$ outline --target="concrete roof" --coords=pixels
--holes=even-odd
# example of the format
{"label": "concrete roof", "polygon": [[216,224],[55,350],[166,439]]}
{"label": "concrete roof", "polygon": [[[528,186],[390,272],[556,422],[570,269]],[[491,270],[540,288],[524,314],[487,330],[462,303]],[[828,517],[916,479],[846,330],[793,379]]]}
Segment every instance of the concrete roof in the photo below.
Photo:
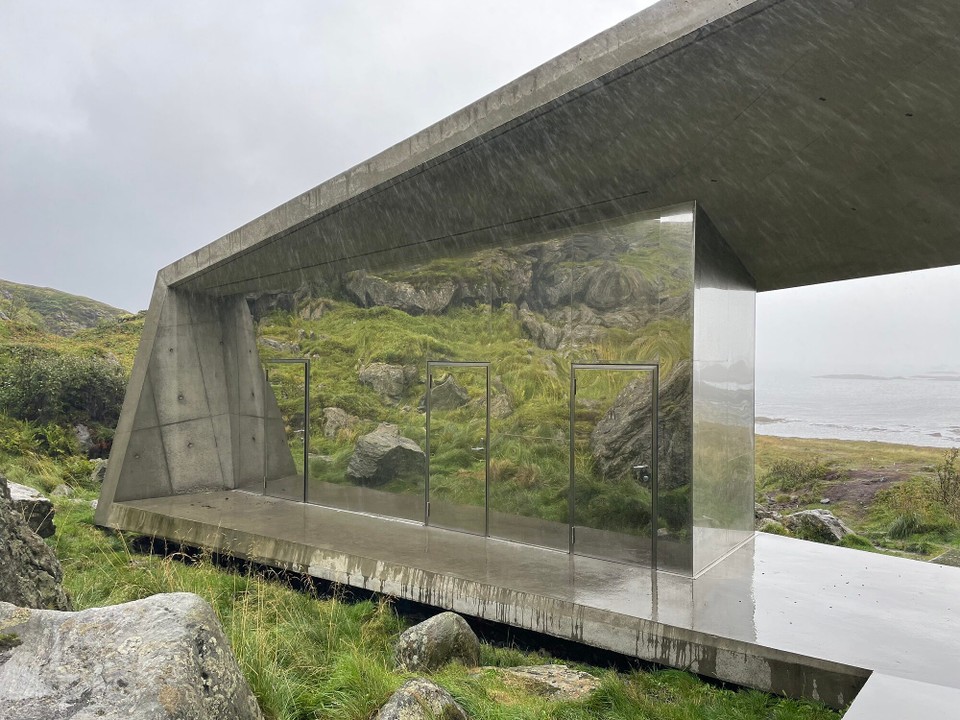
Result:
{"label": "concrete roof", "polygon": [[166,283],[221,294],[296,287],[324,265],[342,260],[373,265],[397,256],[412,257],[429,242],[456,242],[548,228],[558,212],[575,208],[585,219],[697,200],[764,290],[960,263],[960,140],[960,3],[950,0],[664,0],[405,141],[292,200],[161,271]]}

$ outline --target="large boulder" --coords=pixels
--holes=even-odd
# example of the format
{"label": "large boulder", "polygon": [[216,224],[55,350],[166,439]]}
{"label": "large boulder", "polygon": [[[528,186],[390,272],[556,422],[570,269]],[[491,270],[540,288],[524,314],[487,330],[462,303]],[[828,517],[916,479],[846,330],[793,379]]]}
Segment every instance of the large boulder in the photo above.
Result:
{"label": "large boulder", "polygon": [[433,671],[452,661],[458,661],[467,666],[476,666],[479,662],[479,640],[467,623],[462,617],[452,612],[443,612],[404,631],[401,635],[395,647],[395,658],[399,668],[410,671]]}
{"label": "large boulder", "polygon": [[[604,478],[630,477],[632,467],[637,464],[649,464],[651,448],[651,379],[644,373],[628,383],[618,394],[607,411],[594,427],[590,440],[591,451],[597,467]],[[690,465],[692,388],[689,362],[683,362],[676,367],[665,380],[662,376],[659,391],[659,432],[658,481],[661,491],[688,485],[691,475]]]}
{"label": "large boulder", "polygon": [[797,536],[804,539],[827,543],[837,543],[852,532],[847,526],[829,511],[821,509],[813,509],[796,512],[783,518],[783,524]]}
{"label": "large boulder", "polygon": [[22,720],[56,720],[60,718],[96,718],[207,720],[223,718],[253,720],[263,717],[212,609],[203,599],[188,592],[158,595],[125,604],[71,613],[20,608],[0,602],[0,628],[8,641],[0,647],[0,717]]}
{"label": "large boulder", "polygon": [[53,551],[29,526],[18,511],[14,509],[6,479],[0,476],[0,601],[12,603],[21,607],[69,610],[72,606],[62,587],[62,569]]}
{"label": "large boulder", "polygon": [[395,424],[381,423],[374,431],[359,438],[349,462],[346,474],[350,481],[363,486],[373,487],[382,485],[396,479],[421,480],[425,472],[426,460],[424,452],[416,442],[409,438],[400,435],[399,429]]}
{"label": "large boulder", "polygon": [[7,485],[10,493],[11,502],[14,510],[20,514],[31,529],[41,537],[51,537],[55,531],[54,518],[55,512],[51,501],[35,489],[8,481]]}
{"label": "large boulder", "polygon": [[387,402],[396,403],[400,400],[408,388],[412,386],[418,379],[418,372],[415,366],[402,366],[376,362],[362,368],[359,373],[359,382],[370,387]]}
{"label": "large boulder", "polygon": [[454,410],[468,404],[470,400],[469,392],[456,381],[454,376],[448,374],[438,383],[434,384],[430,391],[430,402],[432,410]]}
{"label": "large boulder", "polygon": [[468,720],[468,716],[463,709],[447,691],[429,680],[417,678],[410,680],[397,690],[377,713],[374,720]]}

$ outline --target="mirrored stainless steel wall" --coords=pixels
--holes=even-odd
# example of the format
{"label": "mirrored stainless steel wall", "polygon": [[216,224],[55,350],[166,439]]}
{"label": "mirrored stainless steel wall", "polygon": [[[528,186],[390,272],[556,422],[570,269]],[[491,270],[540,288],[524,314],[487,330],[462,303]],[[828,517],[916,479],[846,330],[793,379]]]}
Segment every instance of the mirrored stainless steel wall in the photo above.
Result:
{"label": "mirrored stainless steel wall", "polygon": [[701,210],[696,217],[696,259],[694,309],[693,416],[694,482],[693,487],[694,573],[699,572],[752,535],[754,526],[754,432],[755,282]]}
{"label": "mirrored stainless steel wall", "polygon": [[[573,524],[585,531],[573,551],[647,564],[655,551],[659,567],[690,575],[737,542],[752,504],[752,397],[753,307],[749,282],[705,218],[690,204],[523,237],[437,243],[417,247],[416,262],[359,260],[328,267],[311,286],[288,296],[262,298],[255,303],[261,359],[301,355],[313,359],[307,498],[322,505],[406,519],[565,550],[571,547]],[[296,413],[284,398],[303,398],[296,388],[282,387],[272,387],[284,419]],[[654,413],[650,374],[625,367],[656,365],[659,389]],[[571,403],[573,366],[584,366],[582,393]],[[427,452],[428,362],[434,377],[430,391],[429,490]],[[655,463],[651,457],[654,420],[659,440]],[[736,391],[728,388],[729,373],[738,372]],[[655,483],[643,469],[656,467]]]}

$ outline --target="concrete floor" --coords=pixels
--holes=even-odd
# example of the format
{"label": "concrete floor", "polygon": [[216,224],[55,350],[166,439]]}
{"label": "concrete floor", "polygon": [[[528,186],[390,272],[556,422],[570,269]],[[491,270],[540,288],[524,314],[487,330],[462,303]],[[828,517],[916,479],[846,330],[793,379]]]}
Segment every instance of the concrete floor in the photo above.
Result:
{"label": "concrete floor", "polygon": [[198,545],[335,581],[577,641],[767,691],[816,699],[840,708],[856,698],[845,718],[960,717],[960,620],[960,569],[760,534],[695,579],[547,549],[235,491],[227,491],[116,503],[111,510],[110,526]]}

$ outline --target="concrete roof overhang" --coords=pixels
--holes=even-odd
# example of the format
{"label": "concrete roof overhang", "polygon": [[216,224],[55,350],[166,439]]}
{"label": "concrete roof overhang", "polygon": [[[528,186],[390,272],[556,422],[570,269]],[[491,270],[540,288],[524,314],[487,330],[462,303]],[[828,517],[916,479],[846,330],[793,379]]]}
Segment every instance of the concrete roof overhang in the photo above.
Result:
{"label": "concrete roof overhang", "polygon": [[163,281],[193,291],[227,294],[294,288],[323,268],[347,259],[353,265],[413,257],[424,244],[547,229],[558,212],[575,209],[586,218],[625,209],[650,209],[690,200],[698,201],[764,290],[960,263],[960,94],[960,2],[946,0],[664,0],[401,143],[292,200],[161,271]]}

